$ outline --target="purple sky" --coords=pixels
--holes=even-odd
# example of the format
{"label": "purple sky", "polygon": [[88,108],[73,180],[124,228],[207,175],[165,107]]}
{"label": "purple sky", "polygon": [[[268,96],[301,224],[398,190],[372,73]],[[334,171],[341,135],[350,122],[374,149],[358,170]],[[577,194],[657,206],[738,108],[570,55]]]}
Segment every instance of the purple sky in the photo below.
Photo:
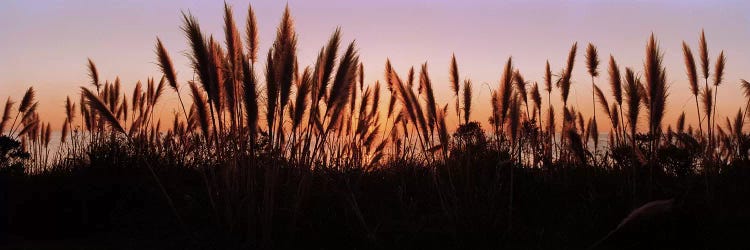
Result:
{"label": "purple sky", "polygon": [[[342,27],[344,44],[356,39],[369,83],[382,79],[385,60],[389,57],[399,73],[404,75],[411,65],[417,66],[427,60],[439,103],[451,102],[448,85],[448,68],[451,52],[457,56],[461,78],[471,78],[475,84],[473,120],[486,122],[489,108],[489,88],[495,89],[504,63],[510,55],[527,80],[542,82],[544,62],[549,59],[554,72],[562,67],[571,44],[579,41],[579,49],[569,102],[587,114],[591,113],[591,87],[583,59],[583,49],[589,41],[598,47],[602,64],[597,84],[610,97],[605,61],[612,53],[624,71],[625,65],[641,72],[645,44],[651,32],[655,33],[664,51],[670,87],[669,105],[665,123],[672,123],[684,109],[690,123],[695,121],[695,105],[687,87],[680,42],[685,40],[697,55],[697,43],[700,29],[705,27],[712,64],[721,49],[727,54],[726,80],[719,90],[719,116],[733,115],[744,101],[737,83],[740,78],[750,78],[750,4],[743,1],[344,1],[289,1],[298,34],[299,60],[301,66],[313,64],[317,52],[337,26]],[[96,62],[102,78],[112,80],[119,75],[128,93],[137,80],[145,81],[148,76],[160,77],[155,62],[154,44],[157,36],[162,39],[178,68],[178,78],[184,82],[191,77],[185,53],[188,44],[180,30],[180,10],[189,11],[197,17],[204,31],[223,41],[222,1],[35,1],[7,0],[0,3],[0,99],[9,96],[18,101],[30,85],[37,89],[42,117],[57,127],[64,120],[62,104],[68,94],[77,101],[78,87],[87,84],[86,58],[90,57]],[[236,22],[244,26],[248,4],[252,3],[260,26],[261,55],[265,54],[274,37],[285,1],[227,1],[234,8]],[[177,106],[163,104],[157,112],[170,118]],[[177,99],[173,92],[167,92],[165,103],[174,103]],[[560,103],[559,91],[552,92],[553,105]],[[609,123],[600,118],[599,129],[609,129]]]}

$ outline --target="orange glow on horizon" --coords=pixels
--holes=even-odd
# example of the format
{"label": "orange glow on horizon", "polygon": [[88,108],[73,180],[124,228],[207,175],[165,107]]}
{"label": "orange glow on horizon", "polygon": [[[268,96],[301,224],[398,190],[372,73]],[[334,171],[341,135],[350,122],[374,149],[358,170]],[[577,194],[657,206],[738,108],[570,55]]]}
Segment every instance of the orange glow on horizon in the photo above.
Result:
{"label": "orange glow on horizon", "polygon": [[[712,65],[722,49],[727,56],[726,75],[718,90],[718,125],[724,126],[724,117],[732,117],[746,103],[738,83],[741,78],[750,78],[750,48],[745,43],[750,40],[749,18],[743,13],[750,7],[748,3],[710,3],[671,1],[656,3],[604,3],[581,1],[559,3],[537,2],[495,2],[456,3],[445,1],[426,3],[422,1],[369,3],[330,0],[321,2],[290,1],[289,5],[296,23],[299,67],[314,64],[317,53],[338,25],[343,29],[342,45],[355,40],[365,67],[365,81],[369,85],[381,80],[381,105],[386,106],[389,97],[383,81],[384,63],[388,57],[402,79],[409,68],[427,62],[439,106],[449,103],[447,122],[449,127],[455,127],[457,118],[453,106],[454,100],[449,85],[449,66],[451,54],[455,53],[461,80],[469,78],[474,84],[472,120],[481,122],[484,129],[489,131],[490,91],[497,89],[503,65],[510,55],[515,65],[530,83],[538,82],[542,88],[545,62],[549,60],[554,74],[563,66],[571,43],[579,42],[569,103],[588,117],[592,114],[591,81],[585,66],[585,46],[590,42],[599,47],[600,76],[594,80],[612,104],[607,72],[609,54],[614,55],[622,72],[629,66],[642,75],[646,41],[653,31],[664,53],[669,94],[664,126],[673,125],[680,113],[685,112],[687,123],[697,128],[694,98],[689,92],[681,47],[683,39],[697,54],[699,31],[705,27]],[[156,36],[162,39],[176,65],[183,99],[189,95],[186,82],[193,77],[185,54],[188,45],[180,28],[180,9],[195,14],[204,32],[223,42],[222,3],[185,3],[174,1],[123,3],[74,1],[62,3],[5,2],[0,4],[0,65],[0,97],[18,101],[29,86],[36,88],[41,118],[59,130],[64,119],[64,103],[66,96],[78,103],[79,86],[89,86],[85,58],[91,57],[99,68],[100,78],[112,81],[117,75],[122,79],[124,93],[130,94],[137,81],[160,77],[154,51]],[[274,1],[252,1],[258,20],[261,45],[259,57],[263,58],[273,39],[285,3]],[[175,93],[168,88],[154,113],[166,124],[171,124],[175,112],[181,112]],[[243,33],[248,1],[226,1],[234,7],[235,19]],[[558,88],[554,88],[550,97],[560,126],[562,104]],[[608,132],[611,126],[596,103],[599,132]],[[547,95],[542,91],[542,118],[546,118]],[[265,64],[259,63],[255,69],[262,69]],[[642,110],[642,120],[647,112]]]}

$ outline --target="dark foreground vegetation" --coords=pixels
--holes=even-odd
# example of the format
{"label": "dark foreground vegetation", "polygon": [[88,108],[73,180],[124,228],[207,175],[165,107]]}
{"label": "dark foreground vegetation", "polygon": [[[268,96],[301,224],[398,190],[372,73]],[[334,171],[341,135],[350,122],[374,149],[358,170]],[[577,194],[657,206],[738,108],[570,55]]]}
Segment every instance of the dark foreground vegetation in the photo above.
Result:
{"label": "dark foreground vegetation", "polygon": [[[596,84],[600,65],[595,45],[589,44],[584,55],[593,90],[591,103],[599,109],[599,118],[612,124],[607,145],[600,145],[596,114],[587,119],[567,103],[578,44],[574,44],[561,72],[553,75],[548,62],[543,86],[528,83],[508,58],[491,102],[490,128],[485,129],[471,119],[472,85],[469,79],[461,81],[455,56],[448,73],[455,103],[437,105],[426,63],[416,74],[413,67],[403,80],[387,61],[384,78],[389,103],[380,104],[380,82],[366,86],[354,42],[339,55],[340,31],[336,30],[313,66],[302,68],[296,62],[296,35],[289,10],[285,11],[274,42],[265,59],[258,57],[256,24],[251,8],[243,40],[227,5],[225,16],[225,48],[211,37],[206,37],[191,14],[184,14],[183,29],[190,45],[189,55],[196,80],[187,82],[192,102],[182,102],[180,83],[164,44],[157,39],[156,56],[164,77],[137,84],[131,95],[121,92],[119,79],[101,82],[94,61],[88,61],[92,88],[81,87],[80,102],[66,101],[60,142],[51,142],[51,125],[40,120],[32,87],[17,104],[8,98],[0,125],[0,237],[5,247],[13,248],[300,249],[584,249],[599,241],[602,248],[661,249],[743,249],[750,222],[750,163],[749,159],[750,135],[743,130],[747,109],[717,124],[715,92],[723,82],[724,54],[720,53],[711,71],[705,36],[700,38],[700,72],[688,44],[683,44],[686,69],[700,118],[697,130],[685,123],[685,114],[664,130],[668,90],[663,55],[653,35],[648,39],[642,74],[629,67],[622,76],[614,58],[610,56],[608,72],[612,103]],[[153,113],[166,88],[176,91],[180,102],[170,127]],[[671,204],[666,210],[643,209],[624,220],[632,210],[654,200],[669,200],[652,204]],[[550,101],[552,90],[559,90],[563,103],[557,121]],[[448,111],[455,112],[459,122],[455,129],[446,126]],[[259,82],[255,65],[263,60],[264,85]],[[750,97],[750,83],[740,80],[743,90]],[[543,105],[541,92],[546,92],[547,105]],[[49,143],[60,143],[54,153]]]}
{"label": "dark foreground vegetation", "polygon": [[[71,169],[59,169],[32,176],[5,177],[3,181],[9,215],[6,219],[10,245],[54,248],[123,249],[154,248],[194,249],[255,248],[260,246],[263,232],[271,229],[271,243],[275,249],[581,249],[594,243],[615,227],[632,209],[651,199],[688,196],[691,207],[683,220],[670,229],[676,238],[685,243],[673,249],[688,249],[705,244],[706,249],[743,249],[750,220],[747,210],[750,170],[735,167],[705,182],[703,175],[677,177],[661,172],[653,173],[656,185],[650,195],[645,188],[632,193],[629,182],[622,171],[587,168],[556,170],[521,168],[494,154],[464,154],[432,168],[409,162],[393,162],[377,170],[308,170],[281,160],[263,157],[258,160],[278,164],[272,225],[267,229],[263,225],[265,168],[257,168],[248,188],[235,194],[223,189],[214,196],[213,207],[200,170],[175,164],[151,154],[146,158],[153,162],[161,162],[154,169],[171,198],[179,218],[175,217],[154,180],[130,147],[119,144],[105,144],[91,151],[103,155]],[[640,168],[642,180],[646,180],[646,168]],[[706,192],[705,183],[713,184],[710,194]],[[512,193],[510,175],[511,167],[514,171]],[[637,185],[646,187],[648,182],[642,181]],[[231,195],[246,196],[232,200]],[[650,249],[648,244],[637,249]]]}

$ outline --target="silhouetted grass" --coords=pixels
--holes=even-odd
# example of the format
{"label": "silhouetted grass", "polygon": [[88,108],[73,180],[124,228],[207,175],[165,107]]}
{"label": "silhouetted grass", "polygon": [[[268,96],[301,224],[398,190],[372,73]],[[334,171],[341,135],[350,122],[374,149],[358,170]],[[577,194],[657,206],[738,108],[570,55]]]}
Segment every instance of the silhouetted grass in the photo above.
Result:
{"label": "silhouetted grass", "polygon": [[[610,56],[608,73],[614,102],[610,103],[594,81],[599,74],[597,48],[590,43],[586,52],[587,69],[592,81],[592,93],[613,125],[608,144],[600,146],[598,122],[567,103],[578,43],[574,43],[556,80],[564,106],[558,111],[550,104],[553,74],[547,61],[544,80],[548,109],[542,114],[542,97],[537,83],[530,85],[508,57],[496,90],[492,91],[490,130],[485,132],[472,118],[472,81],[464,79],[463,93],[455,55],[448,70],[452,99],[447,103],[438,103],[426,62],[420,69],[417,80],[412,66],[404,81],[387,60],[384,77],[390,101],[382,114],[380,83],[366,84],[355,42],[339,52],[341,30],[335,30],[311,67],[298,66],[296,35],[291,12],[286,8],[262,72],[256,72],[258,33],[252,8],[248,10],[245,47],[227,4],[224,11],[226,47],[201,31],[198,21],[189,13],[183,13],[183,30],[190,46],[188,55],[197,80],[183,82],[175,72],[166,45],[156,38],[156,57],[163,76],[158,83],[152,78],[137,84],[129,98],[121,89],[118,77],[112,82],[100,79],[94,60],[88,59],[88,71],[94,91],[82,86],[78,108],[68,97],[58,152],[50,152],[52,126],[40,120],[34,89],[30,87],[17,107],[9,97],[0,124],[0,167],[4,235],[13,247],[41,248],[58,243],[76,248],[126,248],[403,249],[504,248],[527,249],[581,249],[589,246],[609,233],[631,210],[653,200],[672,199],[675,203],[667,228],[670,248],[724,248],[740,242],[739,232],[750,223],[746,209],[750,193],[748,155],[750,136],[743,129],[746,110],[741,110],[723,126],[716,125],[716,94],[708,85],[707,46],[702,33],[700,43],[701,68],[706,84],[701,92],[690,48],[683,42],[683,53],[694,98],[700,93],[708,131],[699,130],[685,129],[685,114],[678,119],[676,132],[663,121],[669,94],[662,52],[653,34],[647,43],[642,75],[627,66],[623,78],[614,58]],[[153,115],[166,83],[178,94],[180,86],[189,85],[192,103],[187,106],[181,100],[170,127]],[[723,83],[724,52],[717,59],[713,86]],[[618,237],[647,249],[656,239]],[[459,120],[457,129],[445,125],[449,110],[454,110]],[[639,132],[639,121],[646,121],[645,133]],[[741,85],[747,93],[750,85],[742,79]]]}

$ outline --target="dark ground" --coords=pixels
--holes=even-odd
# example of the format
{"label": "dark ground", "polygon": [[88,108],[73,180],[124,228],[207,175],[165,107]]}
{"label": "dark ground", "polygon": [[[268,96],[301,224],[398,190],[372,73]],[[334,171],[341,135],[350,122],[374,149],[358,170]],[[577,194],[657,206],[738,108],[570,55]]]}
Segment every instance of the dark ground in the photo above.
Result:
{"label": "dark ground", "polygon": [[[429,169],[405,165],[367,173],[359,171],[313,171],[301,174],[286,167],[281,168],[274,216],[273,245],[280,249],[584,249],[613,229],[633,209],[650,200],[679,197],[689,200],[690,208],[680,227],[691,229],[679,240],[689,243],[686,248],[707,249],[746,249],[750,248],[750,171],[748,167],[736,167],[712,178],[711,193],[707,195],[704,176],[678,177],[657,175],[651,199],[643,190],[633,198],[621,174],[614,170],[570,169],[553,172],[537,169],[514,169],[513,215],[509,220],[508,207],[509,166],[469,164],[471,171],[451,169],[452,187],[446,184],[447,172],[440,173],[440,186],[436,186]],[[258,222],[245,218],[234,229],[215,221],[200,172],[186,168],[160,167],[157,171],[186,226],[182,228],[144,166],[114,166],[102,167],[90,166],[32,176],[2,176],[2,249],[229,249],[258,247]],[[255,234],[238,228],[250,224]],[[441,206],[439,187],[446,198]],[[303,186],[303,176],[308,176],[308,184]],[[300,187],[305,187],[306,193],[299,195]],[[650,249],[643,245],[637,249]]]}

